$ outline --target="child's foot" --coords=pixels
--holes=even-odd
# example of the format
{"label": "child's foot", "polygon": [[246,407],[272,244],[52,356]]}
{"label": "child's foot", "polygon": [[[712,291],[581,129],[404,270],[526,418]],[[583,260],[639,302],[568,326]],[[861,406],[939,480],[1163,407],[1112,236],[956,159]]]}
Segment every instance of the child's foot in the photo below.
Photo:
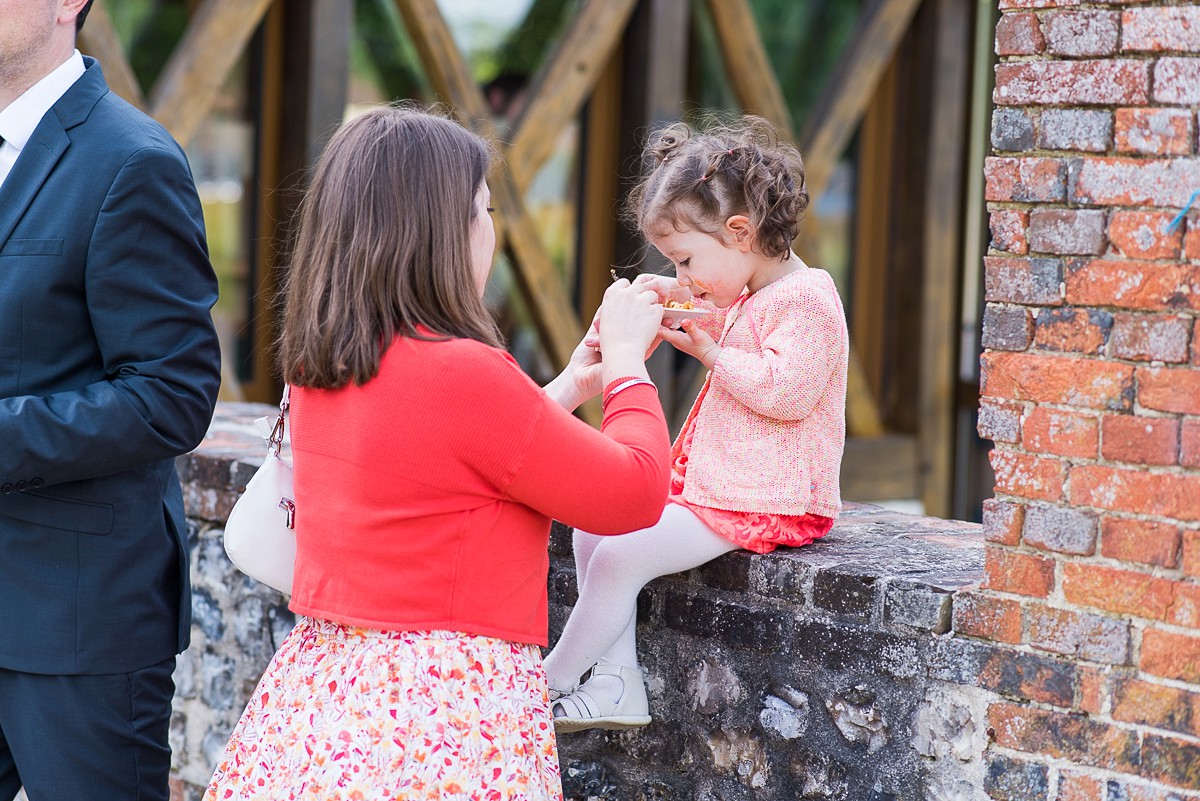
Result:
{"label": "child's foot", "polygon": [[625,729],[647,726],[651,721],[645,688],[640,669],[602,661],[593,667],[589,679],[573,691],[551,702],[556,733],[568,733],[592,728]]}

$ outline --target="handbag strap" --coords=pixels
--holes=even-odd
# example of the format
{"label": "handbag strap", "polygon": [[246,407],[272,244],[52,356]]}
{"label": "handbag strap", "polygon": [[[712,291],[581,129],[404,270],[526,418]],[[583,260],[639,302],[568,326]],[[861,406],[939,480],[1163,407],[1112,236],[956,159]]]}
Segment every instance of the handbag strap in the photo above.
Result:
{"label": "handbag strap", "polygon": [[268,438],[268,449],[272,451],[276,457],[280,455],[285,434],[287,413],[290,406],[290,385],[285,383],[281,400],[279,404],[280,412]]}

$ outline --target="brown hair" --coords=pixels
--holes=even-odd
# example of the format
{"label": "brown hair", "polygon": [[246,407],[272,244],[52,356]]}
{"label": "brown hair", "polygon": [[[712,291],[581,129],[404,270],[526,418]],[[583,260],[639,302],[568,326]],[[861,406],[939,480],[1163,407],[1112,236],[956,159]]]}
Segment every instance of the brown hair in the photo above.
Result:
{"label": "brown hair", "polygon": [[404,106],[377,107],[344,124],[329,142],[316,165],[311,183],[298,212],[298,230],[283,288],[283,320],[278,350],[285,382],[324,389],[364,383],[377,374],[383,353],[396,335],[426,339],[467,338],[500,347],[502,338],[481,300],[471,262],[470,229],[475,213],[474,196],[486,176],[491,154],[487,143],[455,122],[435,112]]}
{"label": "brown hair", "polygon": [[756,250],[768,257],[787,259],[808,201],[803,162],[796,148],[782,139],[774,126],[765,119],[748,115],[734,124],[714,124],[701,132],[684,123],[675,123],[650,135],[643,152],[650,169],[633,189],[625,206],[626,219],[646,238],[662,233],[669,227],[678,230],[697,230],[719,237],[724,224],[733,215],[747,215],[753,227]]}
{"label": "brown hair", "polygon": [[88,0],[85,6],[80,10],[75,21],[76,31],[77,35],[81,31],[87,16],[95,0]]}

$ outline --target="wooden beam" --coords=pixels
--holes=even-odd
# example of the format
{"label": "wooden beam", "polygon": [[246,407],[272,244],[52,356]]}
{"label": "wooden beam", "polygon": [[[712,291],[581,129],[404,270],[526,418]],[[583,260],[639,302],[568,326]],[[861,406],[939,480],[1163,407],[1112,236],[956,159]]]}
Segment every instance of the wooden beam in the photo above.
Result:
{"label": "wooden beam", "polygon": [[[757,114],[771,121],[790,139],[794,140],[790,117],[784,97],[759,35],[757,24],[746,0],[708,0],[708,7],[713,19],[725,66],[738,101],[746,111]],[[847,428],[852,436],[879,436],[884,430],[876,402],[856,354],[851,348],[847,392]],[[823,187],[829,173],[819,177],[820,183],[814,191],[812,161],[805,155],[806,181],[812,201]],[[698,393],[706,375],[702,370],[693,383],[694,394]],[[840,155],[840,149],[834,156],[834,164]]]}
{"label": "wooden beam", "polygon": [[204,0],[149,96],[151,114],[182,144],[186,144],[211,108],[225,80],[241,55],[272,0]]}
{"label": "wooden beam", "polygon": [[766,118],[779,127],[790,141],[794,139],[790,116],[784,96],[758,32],[758,28],[747,0],[708,0],[707,5],[714,24],[723,62],[736,97],[746,111]]}
{"label": "wooden beam", "polygon": [[507,156],[509,172],[518,190],[524,192],[552,151],[557,135],[578,113],[618,46],[637,0],[607,0],[583,4],[548,62],[540,71],[531,88],[531,98],[515,123],[516,132]]}
{"label": "wooden beam", "polygon": [[395,0],[396,6],[434,89],[443,101],[451,105],[464,124],[483,136],[493,140],[495,135],[484,97],[457,45],[435,0]]}
{"label": "wooden beam", "polygon": [[862,11],[848,47],[843,53],[812,112],[798,140],[806,164],[806,181],[811,199],[815,199],[824,189],[841,155],[860,121],[882,75],[893,58],[898,45],[909,26],[921,0],[869,0]]}
{"label": "wooden beam", "polygon": [[931,120],[925,193],[921,349],[918,412],[920,423],[918,438],[925,514],[942,517],[949,515],[952,506],[957,374],[957,353],[959,313],[958,290],[960,278],[963,159],[966,126],[967,82],[971,58],[970,6],[960,0],[932,0],[935,17]]}
{"label": "wooden beam", "polygon": [[107,11],[106,0],[101,0],[95,3],[78,38],[78,46],[81,51],[96,58],[102,66],[105,78],[111,90],[133,105],[141,109],[146,109],[146,99]]}
{"label": "wooden beam", "polygon": [[[535,226],[526,211],[522,197],[509,176],[494,174],[489,179],[498,222],[497,240],[499,246],[505,237],[514,255],[514,278],[529,307],[543,344],[557,369],[563,368],[583,333],[583,328],[552,263],[546,255]],[[434,88],[454,109],[462,121],[482,136],[494,141],[495,135],[484,98],[456,44],[435,0],[396,0],[397,6]]]}

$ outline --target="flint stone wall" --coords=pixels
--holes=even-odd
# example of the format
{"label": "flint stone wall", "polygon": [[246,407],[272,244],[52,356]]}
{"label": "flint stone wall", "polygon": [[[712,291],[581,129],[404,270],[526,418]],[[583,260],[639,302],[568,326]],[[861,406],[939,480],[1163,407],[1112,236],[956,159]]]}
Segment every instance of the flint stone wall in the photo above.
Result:
{"label": "flint stone wall", "polygon": [[[989,701],[1031,683],[1072,681],[1055,659],[1007,654],[994,645],[955,636],[951,627],[957,592],[977,583],[983,574],[983,546],[979,525],[893,513],[874,506],[852,504],[826,539],[811,546],[762,556],[739,551],[699,569],[654,581],[644,590],[639,603],[639,647],[647,677],[654,724],[638,732],[585,732],[560,738],[564,790],[569,799],[597,801],[744,799],[840,799],[850,801],[981,801],[994,796],[983,755],[988,741],[986,712]],[[236,572],[223,552],[221,523],[263,454],[251,420],[273,410],[260,404],[221,404],[207,441],[179,462],[190,516],[194,593],[193,646],[180,658],[172,736],[176,799],[199,799],[230,732],[276,646],[294,622],[283,597]],[[551,640],[556,637],[576,596],[569,530],[556,524],[551,543],[550,608]]]}

